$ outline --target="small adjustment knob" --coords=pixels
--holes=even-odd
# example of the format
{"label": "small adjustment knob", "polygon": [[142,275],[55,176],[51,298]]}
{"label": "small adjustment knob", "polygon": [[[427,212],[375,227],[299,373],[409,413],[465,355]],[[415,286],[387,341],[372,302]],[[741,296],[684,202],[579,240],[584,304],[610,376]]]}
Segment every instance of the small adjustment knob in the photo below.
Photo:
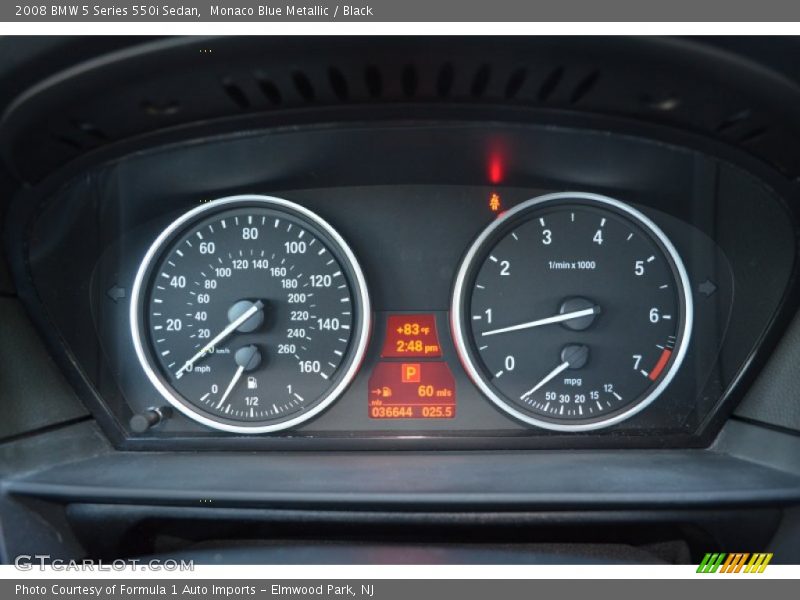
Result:
{"label": "small adjustment knob", "polygon": [[149,408],[141,413],[133,415],[130,419],[129,424],[132,431],[136,433],[143,433],[160,423],[171,415],[171,409],[165,407]]}

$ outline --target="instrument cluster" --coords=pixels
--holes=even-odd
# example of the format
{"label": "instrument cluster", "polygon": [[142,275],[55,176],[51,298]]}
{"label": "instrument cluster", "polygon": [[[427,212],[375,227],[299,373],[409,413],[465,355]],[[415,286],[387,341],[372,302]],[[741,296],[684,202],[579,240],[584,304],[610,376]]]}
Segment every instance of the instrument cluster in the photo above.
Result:
{"label": "instrument cluster", "polygon": [[[115,442],[126,447],[396,448],[683,446],[703,444],[734,404],[747,370],[788,295],[794,267],[794,234],[779,196],[744,169],[690,148],[626,136],[604,137],[587,130],[533,126],[423,125],[414,127],[301,128],[290,133],[261,132],[151,149],[94,166],[90,175],[68,177],[32,205],[28,256],[31,289],[73,370],[72,377]],[[602,165],[586,148],[603,149]]]}
{"label": "instrument cluster", "polygon": [[[451,328],[463,367],[485,396],[513,418],[532,426],[563,431],[598,429],[626,420],[657,400],[678,372],[690,342],[693,316],[691,285],[680,255],[664,232],[641,212],[616,199],[579,192],[563,192],[532,198],[502,214],[477,236],[458,268],[451,304]],[[276,197],[244,195],[214,200],[179,217],[156,238],[137,271],[130,307],[131,333],[137,357],[153,386],[175,409],[211,428],[238,433],[264,433],[287,429],[313,418],[338,398],[353,382],[367,347],[372,316],[367,285],[359,263],[346,241],[322,218],[298,205]],[[449,365],[440,363],[379,363],[368,396],[372,418],[453,419],[457,410],[457,395]],[[398,336],[385,355],[410,361],[437,354],[440,344],[434,320],[428,314],[392,318],[389,330]]]}

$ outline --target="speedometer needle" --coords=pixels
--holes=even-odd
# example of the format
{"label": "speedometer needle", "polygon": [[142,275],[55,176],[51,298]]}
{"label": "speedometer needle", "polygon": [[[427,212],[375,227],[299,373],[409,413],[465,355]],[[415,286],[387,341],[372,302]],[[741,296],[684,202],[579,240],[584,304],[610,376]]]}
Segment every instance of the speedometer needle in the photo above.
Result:
{"label": "speedometer needle", "polygon": [[539,382],[532,388],[520,396],[520,400],[524,400],[565,370],[570,366],[570,361],[564,361],[549,373]]}
{"label": "speedometer needle", "polygon": [[185,371],[193,367],[194,363],[201,358],[220,342],[224,339],[256,313],[264,308],[264,304],[261,300],[257,300],[251,307],[227,326],[217,335],[206,344],[177,371],[175,375],[178,379],[182,376]]}
{"label": "speedometer needle", "polygon": [[487,336],[530,328],[567,321],[599,314],[601,310],[599,306],[593,306],[593,307],[576,311],[561,314],[524,323],[492,330],[482,332],[481,336]]}
{"label": "speedometer needle", "polygon": [[221,407],[241,377],[245,369],[245,366],[239,366],[225,391],[216,407],[218,409]]}

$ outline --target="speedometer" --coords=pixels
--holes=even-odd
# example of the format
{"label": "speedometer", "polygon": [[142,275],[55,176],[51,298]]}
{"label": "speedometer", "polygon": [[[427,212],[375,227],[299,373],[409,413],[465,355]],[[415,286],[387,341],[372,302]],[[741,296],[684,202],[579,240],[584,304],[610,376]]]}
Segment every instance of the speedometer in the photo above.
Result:
{"label": "speedometer", "polygon": [[241,433],[261,433],[286,429],[310,419],[331,404],[351,382],[365,353],[370,323],[370,305],[363,274],[351,250],[335,230],[317,215],[298,205],[279,198],[249,195],[218,199],[190,211],[169,225],[150,247],[138,271],[133,289],[130,317],[135,350],[144,371],[161,395],[184,414],[212,428]]}
{"label": "speedometer", "polygon": [[473,242],[457,274],[451,309],[454,338],[465,369],[487,397],[505,412],[528,424],[559,431],[582,431],[606,427],[631,417],[657,399],[673,379],[687,351],[692,327],[692,304],[687,274],[677,250],[660,228],[641,212],[615,199],[589,193],[556,193],[528,200],[499,217]]}

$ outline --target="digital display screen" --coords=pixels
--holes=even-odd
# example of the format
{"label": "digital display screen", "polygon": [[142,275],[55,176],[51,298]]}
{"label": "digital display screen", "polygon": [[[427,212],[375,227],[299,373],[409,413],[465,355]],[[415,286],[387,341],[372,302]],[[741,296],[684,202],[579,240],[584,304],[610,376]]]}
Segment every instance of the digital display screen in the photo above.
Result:
{"label": "digital display screen", "polygon": [[387,319],[387,328],[381,358],[429,358],[441,357],[441,348],[439,343],[434,314],[422,314],[420,315],[389,315]]}
{"label": "digital display screen", "polygon": [[433,362],[382,362],[377,365],[369,379],[369,417],[379,419],[401,419],[406,418],[429,419],[447,419],[456,417],[456,399],[454,378],[447,364],[441,361]]}

